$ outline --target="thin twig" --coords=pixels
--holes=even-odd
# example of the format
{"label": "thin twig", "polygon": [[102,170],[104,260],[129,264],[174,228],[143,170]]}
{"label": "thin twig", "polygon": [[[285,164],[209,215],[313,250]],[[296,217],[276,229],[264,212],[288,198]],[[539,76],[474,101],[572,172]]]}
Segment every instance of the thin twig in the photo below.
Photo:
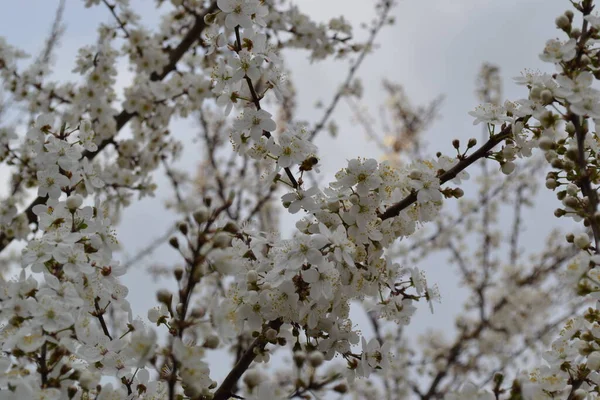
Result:
{"label": "thin twig", "polygon": [[112,340],[112,336],[110,334],[107,326],[105,321],[103,317],[104,312],[105,314],[105,308],[104,310],[100,308],[97,298],[94,300],[95,312],[93,315],[97,317],[101,325],[103,332],[109,339],[110,340]]}
{"label": "thin twig", "polygon": [[377,35],[388,19],[389,13],[393,5],[392,1],[384,2],[384,8],[381,12],[380,18],[375,26],[372,28],[370,36],[365,46],[354,63],[350,68],[346,79],[331,101],[320,121],[316,125],[310,135],[311,142],[315,137],[323,128],[332,114],[341,98],[354,77],[358,69],[368,53],[372,48]]}

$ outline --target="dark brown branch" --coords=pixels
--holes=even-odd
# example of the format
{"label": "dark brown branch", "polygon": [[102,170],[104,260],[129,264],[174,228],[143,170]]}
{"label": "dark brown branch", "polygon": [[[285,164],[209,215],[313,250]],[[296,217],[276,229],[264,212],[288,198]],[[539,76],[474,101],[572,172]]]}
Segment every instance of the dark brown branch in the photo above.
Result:
{"label": "dark brown branch", "polygon": [[[483,146],[461,161],[451,169],[443,173],[440,177],[440,185],[445,183],[450,180],[454,179],[457,175],[479,159],[487,157],[489,153],[493,148],[511,135],[512,129],[512,125],[506,125],[501,132],[491,137]],[[399,202],[389,207],[384,213],[380,215],[380,219],[384,220],[398,216],[400,212],[417,201],[417,193],[416,190]]]}
{"label": "dark brown branch", "polygon": [[47,344],[46,342],[42,345],[41,352],[38,362],[39,362],[39,372],[41,377],[41,381],[42,387],[46,387],[46,386],[48,382],[48,376],[49,372],[47,362]]}
{"label": "dark brown branch", "polygon": [[[588,220],[594,236],[595,251],[599,253],[600,233],[600,227],[596,221],[595,216],[598,206],[598,198],[596,190],[593,190],[587,166],[587,159],[585,153],[585,137],[587,132],[584,129],[580,117],[572,113],[569,108],[569,118],[575,127],[577,144],[577,162],[580,178],[580,185],[582,193],[589,201],[587,206]],[[577,66],[581,66],[581,59],[584,53],[585,46],[590,34],[588,27],[588,21],[584,18],[582,26],[581,35],[578,41],[578,49],[575,62]],[[591,14],[594,8],[592,1],[583,1],[581,13],[585,16]]]}
{"label": "dark brown branch", "polygon": [[110,334],[107,326],[105,321],[103,317],[105,310],[101,309],[99,305],[97,298],[95,301],[94,299],[95,312],[92,314],[97,317],[101,325],[103,332],[109,339],[110,340],[112,340],[112,336]]}
{"label": "dark brown branch", "polygon": [[126,38],[130,38],[130,33],[126,27],[126,23],[122,21],[118,15],[115,10],[116,6],[117,5],[111,4],[106,0],[102,0],[104,4],[105,4],[116,21],[123,32]]}
{"label": "dark brown branch", "polygon": [[232,389],[245,371],[247,370],[256,357],[255,349],[262,351],[267,343],[266,339],[261,336],[255,339],[223,381],[215,393],[214,392],[213,400],[226,400],[230,398]]}
{"label": "dark brown branch", "polygon": [[[269,342],[265,339],[264,332],[254,340],[246,350],[236,364],[223,381],[214,394],[212,400],[226,400],[233,396],[232,392],[242,374],[247,370],[258,354],[263,351]],[[279,318],[263,326],[263,330],[270,329],[275,329],[277,332],[281,328],[282,322]]]}
{"label": "dark brown branch", "polygon": [[594,237],[596,251],[597,253],[600,241],[600,228],[594,216],[597,210],[598,202],[597,192],[592,187],[591,182],[587,168],[587,161],[585,153],[585,144],[584,144],[586,133],[581,125],[578,116],[572,115],[571,120],[575,126],[577,143],[577,162],[579,170],[580,180],[580,185],[582,193],[589,201],[587,207],[587,220],[589,221]]}

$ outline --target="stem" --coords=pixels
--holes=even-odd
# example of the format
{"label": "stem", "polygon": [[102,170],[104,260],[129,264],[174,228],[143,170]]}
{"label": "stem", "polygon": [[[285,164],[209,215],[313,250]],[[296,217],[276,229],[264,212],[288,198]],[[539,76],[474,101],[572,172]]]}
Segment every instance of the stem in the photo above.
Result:
{"label": "stem", "polygon": [[[226,400],[232,397],[232,392],[241,376],[249,367],[259,353],[263,351],[267,344],[269,343],[262,333],[250,345],[233,368],[229,373],[215,392],[211,400]],[[274,329],[278,331],[283,323],[279,318],[263,326],[263,332],[267,329]]]}
{"label": "stem", "polygon": [[577,149],[577,161],[579,170],[581,191],[584,196],[588,198],[588,208],[587,206],[588,219],[591,228],[593,232],[596,252],[598,252],[598,246],[600,239],[600,228],[594,217],[597,210],[598,203],[598,199],[596,191],[592,187],[587,168],[587,162],[585,154],[585,147],[584,143],[586,133],[583,129],[578,116],[573,115],[571,119],[576,129]]}
{"label": "stem", "polygon": [[101,325],[104,334],[111,340],[112,340],[112,336],[110,334],[106,323],[103,317],[105,310],[102,310],[99,306],[98,300],[96,299],[94,300],[95,310],[96,310],[95,315],[98,319]]}
{"label": "stem", "polygon": [[40,366],[39,370],[41,377],[41,381],[42,387],[46,387],[46,386],[48,382],[48,367],[46,362],[47,348],[47,342],[45,342],[42,346],[39,361]]}
{"label": "stem", "polygon": [[[261,110],[260,100],[254,87],[251,79],[245,74],[244,78],[249,88],[252,97],[252,101],[254,104],[257,110]],[[294,189],[297,189],[299,186],[297,181],[291,171],[288,167],[284,168],[286,174],[290,180]],[[239,52],[242,50],[241,37],[239,30],[239,26],[236,26],[235,29],[237,52]],[[263,131],[263,136],[269,138],[272,136],[270,132],[267,131]]]}

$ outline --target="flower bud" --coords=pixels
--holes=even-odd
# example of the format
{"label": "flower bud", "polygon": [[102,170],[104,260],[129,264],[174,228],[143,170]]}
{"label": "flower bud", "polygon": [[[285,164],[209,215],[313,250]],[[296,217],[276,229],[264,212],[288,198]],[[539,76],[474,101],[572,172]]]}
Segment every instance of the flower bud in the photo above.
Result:
{"label": "flower bud", "polygon": [[577,198],[569,195],[563,199],[563,204],[571,208],[575,208],[579,206],[579,202]]}
{"label": "flower bud", "polygon": [[558,169],[562,169],[564,166],[564,161],[558,158],[554,158],[550,163],[553,168]]}
{"label": "flower bud", "polygon": [[572,10],[566,10],[564,14],[569,20],[570,21],[572,22],[574,17],[574,14]]}
{"label": "flower bud", "polygon": [[178,225],[178,229],[183,235],[187,235],[188,231],[188,225],[184,222],[180,222]]}
{"label": "flower bud", "polygon": [[182,316],[184,308],[184,307],[183,303],[178,303],[176,306],[176,311],[178,315]]}
{"label": "flower bud", "polygon": [[566,150],[565,155],[565,157],[570,160],[576,161],[578,158],[578,152],[576,148],[570,147]]}
{"label": "flower bud", "polygon": [[239,230],[239,229],[238,225],[234,222],[229,220],[223,228],[224,231],[227,232],[234,234],[237,234]]}
{"label": "flower bud", "polygon": [[82,196],[78,194],[74,194],[74,195],[69,196],[66,201],[67,208],[72,211],[76,210],[77,209],[81,206],[83,202],[83,198]]}
{"label": "flower bud", "polygon": [[75,386],[69,386],[67,389],[67,393],[68,399],[70,399],[74,398],[78,391],[78,388]]}
{"label": "flower bud", "polygon": [[557,181],[553,179],[547,179],[545,184],[547,188],[552,190],[556,188],[558,185]]}
{"label": "flower bud", "polygon": [[551,150],[554,144],[554,142],[551,138],[544,136],[542,137],[541,137],[538,143],[538,145],[542,151],[543,150],[546,151]]}
{"label": "flower bud", "polygon": [[224,232],[219,232],[213,236],[213,243],[215,248],[225,248],[230,246],[231,244],[231,236],[228,234]]}
{"label": "flower bud", "polygon": [[269,328],[265,333],[266,340],[273,341],[277,338],[277,332],[275,329]]}
{"label": "flower bud", "polygon": [[169,243],[173,248],[178,249],[179,249],[179,245],[178,240],[176,237],[172,237],[169,239]]}
{"label": "flower bud", "polygon": [[409,178],[415,180],[419,180],[421,179],[423,175],[420,171],[414,170],[409,173]]}
{"label": "flower bud", "polygon": [[573,243],[574,239],[574,235],[573,233],[569,233],[565,235],[565,238],[568,243]]}
{"label": "flower bud", "polygon": [[297,350],[299,351],[295,351],[293,355],[293,360],[297,367],[300,368],[301,368],[305,361],[307,356],[306,352],[305,352],[301,350]]}
{"label": "flower bud", "polygon": [[260,373],[255,369],[250,369],[252,370],[248,370],[244,376],[243,381],[248,387],[251,390],[260,384],[262,380],[262,377]]}
{"label": "flower bud", "polygon": [[567,16],[563,14],[556,18],[555,22],[558,28],[562,29],[562,30],[566,31],[570,30],[571,26],[571,22]]}
{"label": "flower bud", "polygon": [[510,162],[506,162],[501,165],[501,170],[504,174],[508,175],[512,173],[515,169],[516,168],[516,164],[514,162],[508,161]]}
{"label": "flower bud", "polygon": [[308,360],[310,364],[313,368],[316,368],[323,364],[324,360],[324,356],[322,352],[318,351],[314,351],[309,354],[308,359]]}
{"label": "flower bud", "polygon": [[246,275],[246,279],[248,283],[256,283],[258,280],[258,273],[254,270],[249,270]]}
{"label": "flower bud", "polygon": [[567,193],[572,196],[576,196],[579,192],[579,188],[576,184],[572,183],[569,183],[567,186]]}
{"label": "flower bud", "polygon": [[574,169],[575,167],[575,163],[567,159],[566,158],[563,162],[562,168],[566,171],[569,171]]}
{"label": "flower bud", "polygon": [[544,89],[540,94],[540,98],[544,104],[549,104],[553,102],[554,100],[554,96],[550,90]]}
{"label": "flower bud", "polygon": [[183,272],[184,272],[182,268],[175,268],[174,271],[174,275],[177,281],[179,281],[181,280],[183,276]]}
{"label": "flower bud", "polygon": [[494,382],[497,387],[501,386],[503,381],[504,381],[504,375],[500,373],[496,373],[493,378]]}
{"label": "flower bud", "polygon": [[168,307],[170,307],[172,299],[173,296],[171,292],[165,289],[161,289],[157,291],[156,296],[158,302],[163,303]]}
{"label": "flower bud", "polygon": [[579,248],[584,250],[588,248],[590,241],[588,235],[585,233],[580,233],[580,234],[574,236],[574,244]]}
{"label": "flower bud", "polygon": [[220,340],[218,336],[214,335],[211,335],[207,337],[203,345],[203,347],[210,349],[216,349],[218,346],[220,342]]}
{"label": "flower bud", "polygon": [[193,213],[193,217],[197,224],[201,224],[207,221],[209,216],[208,210],[204,208],[201,209]]}
{"label": "flower bud", "polygon": [[592,61],[589,56],[588,56],[585,54],[583,54],[580,59],[580,60],[583,65],[587,65],[591,63]]}
{"label": "flower bud", "polygon": [[338,384],[332,388],[332,390],[338,393],[343,394],[347,392],[348,390],[348,386],[345,384],[347,383],[340,383]]}
{"label": "flower bud", "polygon": [[557,152],[553,150],[548,150],[544,155],[546,160],[550,163],[552,163],[556,158],[557,160],[558,156]]}
{"label": "flower bud", "polygon": [[190,316],[196,319],[200,319],[204,317],[206,314],[206,309],[203,307],[196,307],[192,309],[190,313]]}

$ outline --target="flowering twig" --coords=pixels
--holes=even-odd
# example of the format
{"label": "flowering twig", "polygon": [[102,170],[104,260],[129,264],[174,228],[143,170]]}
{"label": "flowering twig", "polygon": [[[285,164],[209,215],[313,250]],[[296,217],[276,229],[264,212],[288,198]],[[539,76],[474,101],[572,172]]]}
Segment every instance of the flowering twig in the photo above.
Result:
{"label": "flowering twig", "polygon": [[[165,78],[170,72],[174,71],[178,62],[184,55],[197,41],[201,33],[206,27],[204,17],[217,9],[216,1],[213,1],[203,14],[197,17],[194,24],[186,34],[179,44],[173,50],[169,52],[169,63],[165,66],[160,74],[156,73],[151,73],[150,81],[159,81]],[[38,197],[25,209],[24,213],[30,223],[35,223],[38,217],[33,213],[33,209],[36,205],[46,203],[47,197]],[[117,134],[136,114],[123,110],[115,117],[116,127]],[[91,160],[95,158],[102,150],[110,144],[114,143],[114,138],[112,137],[102,141],[98,146],[97,151],[84,151],[83,156]],[[0,252],[12,242],[13,238],[8,236],[5,232],[0,232]]]}
{"label": "flowering twig", "polygon": [[[458,162],[456,165],[449,170],[443,173],[439,178],[441,184],[453,179],[462,171],[478,160],[487,156],[490,151],[497,145],[506,139],[510,137],[512,130],[512,125],[507,125],[499,133],[492,136],[490,138],[484,145],[467,157]],[[395,217],[403,210],[417,201],[417,193],[416,190],[399,202],[387,208],[379,217],[383,220]]]}

